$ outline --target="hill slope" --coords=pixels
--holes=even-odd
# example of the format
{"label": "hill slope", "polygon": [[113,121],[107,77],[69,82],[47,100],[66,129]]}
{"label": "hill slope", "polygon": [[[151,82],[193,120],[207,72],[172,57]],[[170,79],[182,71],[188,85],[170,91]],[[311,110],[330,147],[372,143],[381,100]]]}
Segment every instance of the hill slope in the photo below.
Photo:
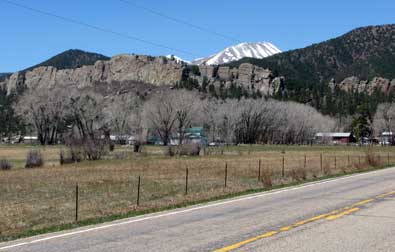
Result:
{"label": "hill slope", "polygon": [[99,54],[87,52],[80,50],[76,49],[72,49],[61,53],[37,65],[31,67],[25,70],[25,71],[33,69],[37,67],[44,66],[53,66],[59,70],[64,69],[74,69],[80,67],[84,65],[93,65],[96,61],[101,60],[109,60],[109,57]]}
{"label": "hill slope", "polygon": [[317,44],[301,49],[281,53],[267,58],[261,59],[245,58],[233,64],[236,65],[247,62],[276,71],[290,80],[307,82],[313,84],[319,82],[327,82],[334,77],[336,81],[340,81],[349,76],[356,76],[362,79],[370,79],[376,76],[392,79],[395,78],[395,25],[384,25],[382,26],[371,26],[356,29],[340,37]]}
{"label": "hill slope", "polygon": [[[272,70],[274,76],[284,76],[283,90],[274,97],[284,100],[292,100],[303,103],[308,103],[324,113],[334,115],[353,115],[363,108],[371,114],[375,111],[377,104],[384,102],[391,102],[395,100],[395,91],[387,93],[383,92],[379,89],[372,92],[347,91],[343,89],[339,89],[337,85],[330,85],[330,83],[340,83],[348,77],[355,76],[357,80],[373,81],[375,77],[386,78],[388,83],[391,79],[395,79],[395,25],[383,25],[381,26],[370,26],[356,29],[340,37],[333,39],[301,49],[286,52],[262,59],[245,58],[239,61],[230,63],[231,66],[238,66],[244,63],[249,63]],[[365,82],[357,82],[351,85],[360,86]]]}

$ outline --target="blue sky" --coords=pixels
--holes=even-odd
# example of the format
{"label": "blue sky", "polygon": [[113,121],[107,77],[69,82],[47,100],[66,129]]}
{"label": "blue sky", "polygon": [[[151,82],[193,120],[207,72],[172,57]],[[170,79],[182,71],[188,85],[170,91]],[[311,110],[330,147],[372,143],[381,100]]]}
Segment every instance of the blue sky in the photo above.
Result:
{"label": "blue sky", "polygon": [[[38,9],[60,15],[121,33],[186,51],[191,54],[185,54],[167,49],[160,48],[80,26],[13,6],[0,0],[0,17],[1,31],[0,54],[0,72],[11,72],[29,67],[65,50],[75,48],[104,54],[110,56],[122,53],[131,53],[155,55],[175,54],[187,60],[210,55],[226,47],[237,43],[237,41],[226,39],[179,24],[126,4],[118,0],[72,0],[64,1],[42,0],[9,0]],[[145,0],[129,0],[160,12],[235,38],[240,41],[252,42],[261,41],[269,41],[276,45],[283,51],[303,47],[335,37],[361,26],[395,23],[395,0],[362,1],[352,0],[311,1],[303,0],[278,0],[274,1],[252,0],[209,0],[191,1],[159,0],[153,1]]]}

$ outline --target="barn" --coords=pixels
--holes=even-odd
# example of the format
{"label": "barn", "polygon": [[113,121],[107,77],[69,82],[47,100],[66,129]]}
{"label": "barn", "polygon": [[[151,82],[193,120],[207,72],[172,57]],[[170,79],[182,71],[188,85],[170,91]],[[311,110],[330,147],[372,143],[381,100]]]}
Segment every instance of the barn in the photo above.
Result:
{"label": "barn", "polygon": [[352,133],[348,132],[328,132],[324,133],[317,133],[315,136],[315,142],[318,144],[347,144],[355,142],[355,138]]}

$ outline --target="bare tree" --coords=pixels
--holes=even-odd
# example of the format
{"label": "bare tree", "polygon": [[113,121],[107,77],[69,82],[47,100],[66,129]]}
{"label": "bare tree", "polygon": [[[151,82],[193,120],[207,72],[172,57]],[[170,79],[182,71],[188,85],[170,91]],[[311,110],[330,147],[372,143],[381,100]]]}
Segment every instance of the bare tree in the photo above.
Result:
{"label": "bare tree", "polygon": [[16,112],[30,124],[33,125],[37,133],[38,139],[42,145],[49,144],[56,144],[58,140],[58,135],[60,132],[60,128],[64,121],[67,105],[67,94],[64,89],[59,87],[60,88],[48,89],[40,88],[36,89],[32,89],[25,91],[22,97],[18,101],[16,105]]}
{"label": "bare tree", "polygon": [[72,127],[77,129],[77,131],[82,138],[87,139],[87,138],[94,139],[96,134],[106,125],[103,111],[104,105],[104,99],[102,96],[92,92],[85,92],[81,94],[77,90],[71,95],[69,105],[69,114],[71,119]]}
{"label": "bare tree", "polygon": [[263,99],[257,100],[247,100],[243,99],[238,103],[239,111],[239,118],[236,125],[236,139],[237,143],[244,143],[251,144],[259,142],[262,138],[263,135],[264,123],[268,108],[266,103]]}
{"label": "bare tree", "polygon": [[174,103],[168,93],[162,92],[155,95],[148,101],[144,105],[144,113],[147,120],[148,127],[153,128],[157,133],[160,137],[166,147],[170,143],[171,135],[174,129],[177,120],[176,113],[176,108]]}
{"label": "bare tree", "polygon": [[217,99],[207,99],[201,101],[201,113],[198,114],[197,123],[204,126],[208,135],[208,137],[209,141],[214,142],[218,140],[219,140],[218,132],[219,124],[218,115],[219,111],[220,103]]}
{"label": "bare tree", "polygon": [[392,132],[395,128],[395,104],[393,103],[383,103],[378,106],[373,121],[373,128],[376,135],[378,135],[382,132],[386,131],[388,132]]}
{"label": "bare tree", "polygon": [[227,144],[233,143],[235,139],[235,129],[239,116],[240,112],[240,108],[237,100],[227,100],[220,104],[217,111],[216,116],[216,120],[218,125],[217,130],[218,128],[218,134],[219,138]]}
{"label": "bare tree", "polygon": [[170,95],[171,102],[175,103],[174,104],[176,119],[176,124],[177,132],[179,140],[179,144],[182,145],[185,137],[186,129],[190,127],[195,119],[199,118],[200,109],[203,107],[200,101],[199,94],[195,92],[190,92],[183,90],[178,90]]}
{"label": "bare tree", "polygon": [[316,133],[320,131],[328,131],[334,128],[334,122],[331,118],[323,116],[312,107],[292,102],[282,102],[262,99],[258,100],[252,100],[244,99],[239,101],[233,100],[229,100],[217,105],[216,114],[215,118],[212,123],[217,129],[217,135],[227,143],[233,142],[240,143],[271,143],[284,144],[307,143],[311,141]]}
{"label": "bare tree", "polygon": [[141,108],[141,104],[140,100],[137,96],[128,94],[126,95],[120,95],[106,100],[103,110],[104,120],[104,126],[116,135],[119,140],[125,143],[127,139],[133,131],[133,124],[135,119],[135,115]]}
{"label": "bare tree", "polygon": [[[222,141],[226,143],[249,143],[302,144],[310,142],[316,133],[329,131],[335,128],[334,120],[321,114],[312,107],[294,102],[283,102],[267,99],[218,100],[213,98],[204,100],[198,93],[182,90],[171,90],[158,92],[143,104],[141,100],[133,95],[125,94],[107,98],[91,91],[83,91],[72,88],[65,92],[66,88],[46,90],[27,90],[25,94],[19,101],[17,107],[18,114],[23,116],[36,128],[41,144],[56,142],[61,126],[66,123],[83,139],[89,139],[94,140],[99,132],[104,134],[110,143],[110,133],[113,132],[120,137],[135,134],[135,151],[140,151],[149,129],[153,129],[161,139],[164,145],[168,145],[173,134],[177,135],[180,144],[185,143],[185,135],[188,128],[194,125],[202,125],[210,132],[210,136],[213,141]],[[395,107],[391,104],[381,104],[376,114],[375,121],[377,130],[385,129],[392,130],[395,116]]]}
{"label": "bare tree", "polygon": [[176,90],[174,91],[162,92],[155,95],[144,105],[145,115],[148,120],[148,125],[155,129],[165,145],[169,144],[172,134],[176,133],[179,140],[179,144],[183,144],[187,127],[188,129],[195,122],[201,121],[201,113],[203,104],[198,93],[184,90]]}

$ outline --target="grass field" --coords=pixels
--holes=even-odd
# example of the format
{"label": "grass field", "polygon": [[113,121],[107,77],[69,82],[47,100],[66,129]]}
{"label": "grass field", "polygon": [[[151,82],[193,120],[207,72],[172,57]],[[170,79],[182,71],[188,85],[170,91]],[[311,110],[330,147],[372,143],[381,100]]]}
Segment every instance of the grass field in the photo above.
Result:
{"label": "grass field", "polygon": [[[164,147],[145,147],[144,152],[140,154],[133,154],[129,148],[118,146],[113,154],[106,156],[105,160],[60,166],[58,160],[59,153],[62,147],[56,146],[43,148],[21,145],[13,146],[0,146],[0,158],[6,158],[13,163],[14,167],[11,171],[0,171],[0,240],[6,240],[28,231],[43,229],[75,222],[76,196],[76,184],[79,188],[79,207],[78,216],[79,220],[89,220],[105,216],[162,208],[174,205],[210,199],[244,191],[267,188],[282,185],[314,179],[325,176],[347,173],[372,168],[366,161],[367,152],[381,166],[395,163],[395,147],[376,147],[368,151],[367,147],[331,146],[237,146],[209,149],[204,157],[166,157]],[[35,148],[41,150],[46,161],[44,167],[35,169],[23,169],[27,152]],[[138,176],[141,180],[139,206],[137,206]],[[186,195],[186,174],[188,168],[188,190]]]}

